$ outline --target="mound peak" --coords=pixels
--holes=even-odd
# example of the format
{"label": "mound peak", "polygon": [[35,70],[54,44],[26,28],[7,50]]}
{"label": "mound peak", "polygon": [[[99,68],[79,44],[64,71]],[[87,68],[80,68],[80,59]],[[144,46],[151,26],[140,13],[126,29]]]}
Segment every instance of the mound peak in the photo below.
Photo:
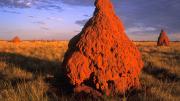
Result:
{"label": "mound peak", "polygon": [[96,10],[105,11],[110,11],[114,12],[112,4],[109,0],[96,0],[95,2]]}

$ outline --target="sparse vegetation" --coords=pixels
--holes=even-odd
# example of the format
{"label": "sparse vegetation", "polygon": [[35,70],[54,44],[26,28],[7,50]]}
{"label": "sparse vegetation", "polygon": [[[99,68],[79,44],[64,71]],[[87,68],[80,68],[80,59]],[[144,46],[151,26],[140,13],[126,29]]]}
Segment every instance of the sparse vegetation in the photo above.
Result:
{"label": "sparse vegetation", "polygon": [[[32,42],[28,41],[24,41],[16,45],[10,42],[4,41],[0,41],[0,101],[69,101],[77,99],[77,97],[72,94],[68,95],[64,93],[63,86],[63,82],[61,63],[63,59],[64,54],[67,48],[68,42],[64,41],[45,42],[41,41],[34,41]],[[142,88],[140,91],[133,92],[125,94],[123,97],[119,98],[118,97],[114,98],[104,97],[105,100],[115,101],[120,99],[124,101],[124,100],[151,101],[180,101],[180,43],[178,42],[171,43],[170,47],[157,47],[155,42],[136,42],[135,44],[139,47],[144,61],[144,65],[145,65],[140,78],[141,78]],[[82,101],[84,100],[88,101],[92,99],[79,97],[78,96],[78,101]]]}

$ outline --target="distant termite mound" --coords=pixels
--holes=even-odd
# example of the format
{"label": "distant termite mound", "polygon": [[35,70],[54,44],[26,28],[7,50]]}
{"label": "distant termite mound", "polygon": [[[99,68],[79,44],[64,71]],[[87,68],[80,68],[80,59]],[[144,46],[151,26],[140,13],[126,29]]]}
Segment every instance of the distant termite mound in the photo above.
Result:
{"label": "distant termite mound", "polygon": [[21,42],[20,38],[17,36],[15,36],[12,40],[13,43],[17,43],[16,44]]}
{"label": "distant termite mound", "polygon": [[75,87],[74,90],[76,92],[84,92],[93,94],[99,96],[103,94],[110,95],[119,94],[123,94],[130,89],[139,88],[140,86],[139,78],[140,72],[143,66],[143,63],[140,52],[137,48],[126,35],[124,29],[123,25],[120,19],[116,15],[110,0],[96,0],[95,3],[96,8],[93,17],[86,23],[84,27],[80,33],[70,40],[67,51],[65,55],[63,63],[63,67],[65,67],[66,73],[67,78],[68,76],[69,83]]}
{"label": "distant termite mound", "polygon": [[160,34],[158,39],[157,46],[169,46],[170,42],[170,41],[165,31],[163,30],[161,30]]}

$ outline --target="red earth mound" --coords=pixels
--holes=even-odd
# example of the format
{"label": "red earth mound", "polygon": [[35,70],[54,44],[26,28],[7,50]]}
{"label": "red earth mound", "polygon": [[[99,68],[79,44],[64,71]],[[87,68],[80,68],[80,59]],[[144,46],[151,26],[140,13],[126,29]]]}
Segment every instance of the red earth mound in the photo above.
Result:
{"label": "red earth mound", "polygon": [[143,63],[140,52],[137,48],[126,35],[124,29],[123,25],[119,18],[115,14],[115,12],[111,3],[110,0],[96,0],[95,3],[96,8],[93,17],[86,23],[84,27],[80,33],[70,40],[68,48],[64,58],[63,65],[66,70],[66,74],[68,78],[70,83],[75,86],[75,91],[79,92],[82,91],[89,93],[93,93],[99,95],[99,93],[108,95],[115,94],[122,94],[131,88],[139,88],[140,86],[139,78],[140,72],[143,66]]}
{"label": "red earth mound", "polygon": [[170,45],[169,39],[165,31],[163,30],[161,30],[160,36],[159,36],[157,44],[159,46],[169,46],[169,43]]}
{"label": "red earth mound", "polygon": [[12,41],[14,43],[20,43],[21,41],[19,37],[17,36],[13,38]]}

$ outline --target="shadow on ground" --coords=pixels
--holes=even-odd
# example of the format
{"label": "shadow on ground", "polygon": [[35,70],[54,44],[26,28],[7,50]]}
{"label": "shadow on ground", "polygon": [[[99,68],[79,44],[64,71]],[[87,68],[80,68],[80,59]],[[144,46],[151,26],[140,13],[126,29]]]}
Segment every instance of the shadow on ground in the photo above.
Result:
{"label": "shadow on ground", "polygon": [[36,75],[41,74],[41,75],[45,75],[49,74],[51,75],[55,73],[59,68],[60,70],[61,64],[60,62],[52,61],[44,60],[32,57],[24,56],[20,54],[10,53],[0,53],[0,60],[8,64],[12,64],[18,67],[23,70],[28,71],[26,72],[30,72]]}
{"label": "shadow on ground", "polygon": [[150,62],[146,62],[146,64],[144,68],[143,67],[143,72],[147,73],[147,74],[151,75],[157,79],[162,81],[165,82],[170,82],[168,83],[173,82],[180,82],[180,77],[176,74],[172,73],[168,70],[164,68],[154,67]]}
{"label": "shadow on ground", "polygon": [[[31,79],[30,79],[14,78],[10,80],[7,81],[11,83],[11,84],[16,85],[22,83],[30,82],[37,79],[38,76],[43,76],[44,81],[50,85],[48,94],[49,93],[50,95],[52,92],[57,94],[55,95],[61,95],[66,94],[71,92],[72,88],[73,87],[69,85],[63,71],[64,71],[62,67],[61,66],[61,62],[53,61],[44,60],[32,57],[24,56],[20,54],[11,53],[1,52],[0,55],[0,61],[4,62],[7,64],[14,65],[13,68],[19,68],[22,70],[32,73],[34,77]],[[6,81],[6,75],[0,73],[0,79]]]}

